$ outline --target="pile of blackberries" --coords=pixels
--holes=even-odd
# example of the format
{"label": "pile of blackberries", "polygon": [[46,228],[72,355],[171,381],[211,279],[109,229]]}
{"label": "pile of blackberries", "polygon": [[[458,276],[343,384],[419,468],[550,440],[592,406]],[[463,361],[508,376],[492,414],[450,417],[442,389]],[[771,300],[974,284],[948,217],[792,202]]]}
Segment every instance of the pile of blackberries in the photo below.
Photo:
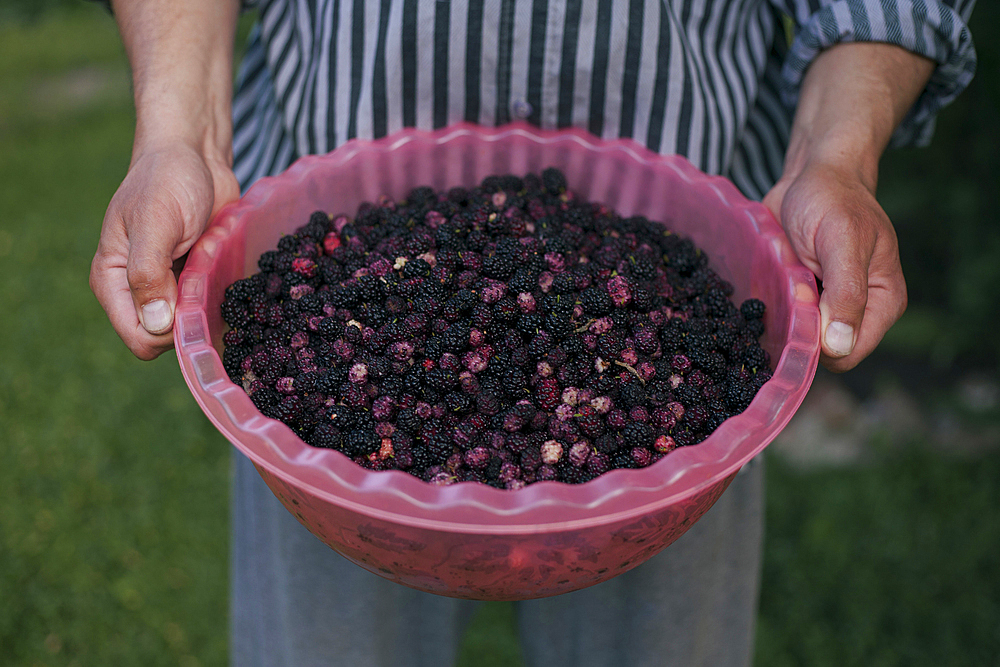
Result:
{"label": "pile of blackberries", "polygon": [[542,479],[581,484],[611,469],[646,467],[675,448],[701,442],[727,418],[744,410],[770,374],[768,354],[757,343],[763,331],[764,303],[750,298],[739,309],[729,300],[733,288],[708,268],[706,256],[688,240],[641,216],[624,218],[602,205],[575,199],[560,171],[548,168],[539,176],[490,176],[477,187],[438,193],[426,187],[414,189],[404,201],[362,204],[354,218],[314,213],[308,223],[259,258],[260,272],[228,287],[221,314],[231,328],[225,335],[224,367],[234,382],[243,386],[263,415],[282,420],[310,445],[339,450],[369,470],[400,469],[435,484],[474,481],[512,490]]}

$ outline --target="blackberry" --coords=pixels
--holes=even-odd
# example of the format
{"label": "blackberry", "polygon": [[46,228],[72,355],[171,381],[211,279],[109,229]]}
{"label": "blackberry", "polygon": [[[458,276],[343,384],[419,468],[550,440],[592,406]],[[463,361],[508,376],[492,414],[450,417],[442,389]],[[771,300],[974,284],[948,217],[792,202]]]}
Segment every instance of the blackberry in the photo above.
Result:
{"label": "blackberry", "polygon": [[515,268],[515,264],[509,257],[498,254],[494,254],[486,258],[483,263],[483,274],[496,279],[503,280],[509,277],[513,272]]}
{"label": "blackberry", "polygon": [[656,263],[648,256],[644,254],[630,254],[625,259],[630,274],[638,280],[649,281],[655,277],[656,273]]}
{"label": "blackberry", "polygon": [[683,276],[690,276],[701,264],[699,255],[693,244],[687,239],[683,239],[665,256],[665,260],[668,266],[674,269]]}
{"label": "blackberry", "polygon": [[724,396],[726,403],[734,413],[739,413],[745,410],[749,405],[754,395],[754,390],[749,384],[741,382],[732,382],[726,387]]}
{"label": "blackberry", "polygon": [[404,409],[397,413],[395,424],[396,428],[405,433],[414,434],[418,433],[422,425],[422,422],[413,409]]}
{"label": "blackberry", "polygon": [[567,295],[573,293],[576,288],[576,281],[574,276],[569,273],[560,273],[555,277],[551,286],[551,292],[558,295]]}
{"label": "blackberry", "polygon": [[744,301],[740,307],[740,312],[746,320],[758,320],[764,317],[766,307],[764,303],[758,299],[754,298],[751,298]]}
{"label": "blackberry", "polygon": [[425,381],[428,386],[439,392],[444,392],[457,384],[457,375],[452,371],[439,368],[434,368],[427,372]]}
{"label": "blackberry", "polygon": [[599,338],[597,348],[599,353],[607,358],[615,358],[624,348],[624,339],[616,332],[612,331],[603,335]]}
{"label": "blackberry", "polygon": [[257,274],[248,278],[238,280],[226,288],[224,295],[226,301],[234,300],[245,302],[249,300],[255,293],[259,292],[262,286],[261,274]]}
{"label": "blackberry", "polygon": [[341,450],[343,447],[343,437],[340,429],[328,423],[321,423],[314,428],[311,435],[308,439],[309,444],[317,447]]}
{"label": "blackberry", "polygon": [[404,377],[403,384],[403,393],[415,396],[419,396],[422,392],[424,386],[425,376],[423,370],[418,368],[414,368]]}
{"label": "blackberry", "polygon": [[515,368],[508,373],[505,379],[504,388],[505,393],[508,397],[516,399],[522,398],[527,389],[527,378],[521,370]]}
{"label": "blackberry", "polygon": [[315,211],[311,215],[307,224],[295,231],[297,235],[312,242],[317,242],[322,241],[330,229],[330,217],[323,211]]}
{"label": "blackberry", "polygon": [[756,319],[754,320],[750,320],[746,322],[745,327],[746,331],[754,338],[758,338],[764,334],[764,324],[762,319]]}
{"label": "blackberry", "polygon": [[554,196],[562,194],[567,188],[567,183],[565,177],[560,170],[551,167],[544,170],[541,175],[542,181],[542,185],[549,194]]}
{"label": "blackberry", "polygon": [[441,317],[450,322],[456,322],[461,316],[461,311],[459,303],[455,299],[450,299],[445,302],[441,310]]}
{"label": "blackberry", "polygon": [[341,323],[335,319],[330,317],[328,317],[321,320],[317,328],[317,332],[322,336],[329,339],[335,339],[345,332]]}
{"label": "blackberry", "polygon": [[494,481],[498,481],[503,462],[500,458],[494,457],[489,460],[484,470],[484,475],[487,480]]}
{"label": "blackberry", "polygon": [[465,414],[469,412],[473,409],[474,405],[472,398],[466,394],[459,392],[452,392],[445,395],[444,400],[445,407],[449,412],[461,414]]}
{"label": "blackberry", "polygon": [[766,367],[768,363],[768,355],[763,349],[756,345],[753,345],[744,349],[741,353],[741,358],[746,366],[752,369],[756,369]]}
{"label": "blackberry", "polygon": [[442,347],[446,350],[455,353],[461,352],[467,348],[469,341],[469,328],[464,325],[456,323],[445,332],[441,338]]}
{"label": "blackberry", "polygon": [[519,317],[516,325],[517,329],[523,334],[532,336],[536,334],[543,325],[545,321],[543,317],[537,313],[529,313]]}
{"label": "blackberry", "polygon": [[528,353],[535,358],[539,358],[545,355],[552,349],[553,343],[552,337],[542,329],[531,340],[527,349]]}
{"label": "blackberry", "polygon": [[501,408],[501,403],[497,396],[492,391],[482,391],[476,399],[478,411],[484,415],[491,416],[497,414]]}
{"label": "blackberry", "polygon": [[575,466],[569,463],[564,462],[559,468],[557,479],[565,483],[572,484],[582,484],[592,478],[584,468]]}
{"label": "blackberry", "polygon": [[673,437],[678,447],[689,446],[697,443],[698,439],[697,433],[685,426],[679,428],[675,431]]}
{"label": "blackberry", "polygon": [[732,316],[736,311],[735,307],[724,292],[720,289],[716,288],[712,288],[700,297],[700,301],[704,306],[709,317],[724,318]]}
{"label": "blackberry", "polygon": [[665,352],[673,352],[684,347],[684,341],[685,333],[678,328],[668,326],[660,331],[660,340]]}
{"label": "blackberry", "polygon": [[721,352],[728,353],[732,348],[736,341],[737,336],[735,330],[726,326],[722,326],[716,330],[714,336],[716,349]]}
{"label": "blackberry", "polygon": [[674,392],[679,401],[686,406],[691,406],[700,403],[703,399],[701,391],[696,387],[690,384],[686,383],[677,387]]}
{"label": "blackberry", "polygon": [[618,393],[618,403],[624,407],[630,409],[644,404],[646,400],[646,395],[642,386],[638,382],[633,382],[620,387]]}
{"label": "blackberry", "polygon": [[545,321],[545,328],[553,336],[558,339],[562,338],[572,332],[574,328],[573,323],[569,317],[562,314],[553,312],[549,314]]}
{"label": "blackberry", "polygon": [[301,238],[295,234],[291,234],[280,237],[278,244],[278,250],[289,253],[295,252],[301,244]]}
{"label": "blackberry", "polygon": [[519,293],[530,293],[537,289],[538,281],[537,273],[529,269],[523,268],[519,268],[508,282],[508,287],[513,291]]}
{"label": "blackberry", "polygon": [[585,345],[584,347],[581,337],[572,335],[565,338],[560,342],[559,346],[569,358],[576,357],[584,353]]}
{"label": "blackberry", "polygon": [[627,447],[632,447],[636,446],[643,447],[651,447],[655,439],[655,435],[652,428],[648,424],[636,422],[634,422],[627,425],[622,432],[623,438]]}
{"label": "blackberry", "polygon": [[420,437],[433,457],[434,457],[440,462],[444,460],[453,452],[452,439],[449,430],[444,427],[439,420],[431,419],[424,424],[420,432]]}
{"label": "blackberry", "polygon": [[617,435],[613,433],[606,433],[597,437],[594,441],[594,448],[599,452],[606,454],[612,453],[618,450],[622,445]]}
{"label": "blackberry", "polygon": [[540,381],[536,389],[538,405],[544,410],[548,411],[552,411],[558,406],[562,392],[556,380],[552,378],[545,378]]}
{"label": "blackberry", "polygon": [[634,291],[631,306],[631,308],[638,312],[647,313],[654,307],[654,300],[649,290],[638,286]]}
{"label": "blackberry", "polygon": [[617,451],[616,451],[610,455],[610,468],[635,468],[635,462],[630,451],[627,449],[622,449]]}
{"label": "blackberry", "polygon": [[578,425],[585,435],[589,437],[596,437],[602,434],[604,430],[601,418],[595,409],[589,405],[585,405],[580,408],[577,420]]}
{"label": "blackberry", "polygon": [[691,359],[694,364],[704,370],[708,375],[718,378],[724,374],[726,369],[726,362],[724,357],[720,354],[716,352],[706,352],[701,350],[696,353],[692,353]]}
{"label": "blackberry", "polygon": [[223,352],[223,364],[226,371],[230,378],[236,383],[240,383],[241,369],[241,364],[246,357],[249,351],[247,348],[239,346],[227,346]]}
{"label": "blackberry", "polygon": [[291,426],[295,426],[295,421],[299,415],[300,407],[299,399],[295,396],[286,396],[281,401],[261,411],[267,416],[282,421]]}
{"label": "blackberry", "polygon": [[427,447],[423,445],[416,445],[411,448],[410,453],[412,462],[411,463],[410,470],[417,473],[421,473],[437,462],[435,458]]}
{"label": "blackberry", "polygon": [[330,302],[335,306],[341,308],[349,308],[357,304],[361,298],[359,289],[356,284],[346,283],[337,286],[330,291]]}
{"label": "blackberry", "polygon": [[402,391],[403,387],[403,380],[399,376],[394,375],[383,378],[378,384],[379,391],[383,395],[394,397],[398,397]]}
{"label": "blackberry", "polygon": [[250,397],[256,407],[267,415],[268,410],[277,405],[281,399],[281,395],[276,391],[269,387],[265,387],[253,393]]}
{"label": "blackberry", "polygon": [[509,296],[505,296],[496,303],[493,310],[493,317],[502,322],[512,322],[521,315],[520,310],[515,300]]}
{"label": "blackberry", "polygon": [[524,180],[516,175],[507,174],[497,177],[497,184],[501,190],[512,193],[517,193],[525,189]]}
{"label": "blackberry", "polygon": [[357,289],[361,300],[367,302],[372,305],[376,302],[380,301],[385,295],[384,283],[377,278],[371,275],[366,275],[359,278],[357,284]]}
{"label": "blackberry", "polygon": [[231,327],[241,327],[248,323],[248,312],[246,304],[241,301],[234,299],[228,299],[222,303],[221,311],[223,320]]}
{"label": "blackberry", "polygon": [[711,351],[714,346],[714,339],[709,335],[702,333],[691,333],[685,338],[684,345],[689,355],[698,352],[702,352],[707,353]]}

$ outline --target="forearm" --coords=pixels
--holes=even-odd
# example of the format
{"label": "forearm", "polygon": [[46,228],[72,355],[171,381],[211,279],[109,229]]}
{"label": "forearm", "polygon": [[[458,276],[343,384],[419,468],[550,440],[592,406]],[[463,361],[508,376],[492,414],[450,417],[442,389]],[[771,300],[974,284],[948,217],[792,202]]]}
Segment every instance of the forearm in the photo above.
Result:
{"label": "forearm", "polygon": [[181,142],[199,151],[208,159],[231,165],[231,107],[234,40],[240,0],[173,0],[158,2],[135,0],[114,0],[114,12],[132,69],[137,122],[132,161],[141,153],[172,143]]}
{"label": "forearm", "polygon": [[874,193],[878,171],[878,162],[894,131],[926,85],[935,66],[933,61],[888,43],[842,43],[821,53],[811,65],[803,81],[787,154],[783,179],[793,178],[809,163],[827,164],[857,176],[870,191]]}

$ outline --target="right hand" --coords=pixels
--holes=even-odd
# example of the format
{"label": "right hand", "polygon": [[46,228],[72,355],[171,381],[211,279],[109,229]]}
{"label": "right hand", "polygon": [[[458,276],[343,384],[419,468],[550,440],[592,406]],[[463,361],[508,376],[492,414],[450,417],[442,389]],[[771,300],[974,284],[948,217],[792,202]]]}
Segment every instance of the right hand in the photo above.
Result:
{"label": "right hand", "polygon": [[821,362],[829,371],[840,372],[850,370],[874,350],[890,327],[900,318],[907,305],[906,288],[899,257],[897,238],[891,222],[876,200],[874,193],[852,170],[825,163],[808,163],[798,172],[789,169],[763,200],[783,226],[798,257],[822,282],[819,306],[821,316],[822,346]]}
{"label": "right hand", "polygon": [[105,215],[99,244],[91,267],[90,285],[118,334],[139,359],[150,360],[173,347],[172,330],[180,261],[204,231],[212,215],[223,206],[239,197],[239,187],[230,165],[222,160],[207,158],[198,150],[182,142],[175,142],[156,148],[137,152],[123,182],[113,197]]}

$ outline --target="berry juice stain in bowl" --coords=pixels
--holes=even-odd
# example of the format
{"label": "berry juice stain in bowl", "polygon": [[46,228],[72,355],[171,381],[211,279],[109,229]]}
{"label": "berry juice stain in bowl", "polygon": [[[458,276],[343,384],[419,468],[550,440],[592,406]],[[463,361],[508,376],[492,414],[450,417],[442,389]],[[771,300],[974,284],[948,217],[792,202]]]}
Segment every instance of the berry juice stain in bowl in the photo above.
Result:
{"label": "berry juice stain in bowl", "polygon": [[559,169],[549,168],[539,174],[488,176],[478,186],[441,191],[419,186],[398,203],[387,197],[362,205],[354,215],[317,213],[258,259],[259,272],[228,287],[220,312],[229,326],[223,360],[230,379],[245,389],[262,414],[282,421],[310,446],[338,450],[368,470],[402,470],[435,486],[471,481],[514,491],[537,481],[584,483],[612,469],[647,467],[677,447],[699,444],[727,418],[744,410],[770,375],[769,356],[759,345],[765,309],[760,299],[747,299],[738,309],[730,299],[734,288],[711,270],[706,254],[662,224],[639,216],[623,218],[607,207],[575,196]]}

